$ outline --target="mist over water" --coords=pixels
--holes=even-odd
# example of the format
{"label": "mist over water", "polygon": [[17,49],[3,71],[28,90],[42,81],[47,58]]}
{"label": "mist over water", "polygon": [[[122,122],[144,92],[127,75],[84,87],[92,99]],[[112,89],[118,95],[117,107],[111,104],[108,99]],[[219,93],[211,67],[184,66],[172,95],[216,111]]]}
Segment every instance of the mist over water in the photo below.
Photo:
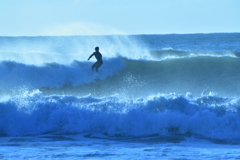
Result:
{"label": "mist over water", "polygon": [[38,65],[41,64],[54,62],[55,63],[66,64],[70,63],[74,60],[82,61],[86,61],[89,55],[94,52],[94,48],[99,45],[100,50],[103,54],[105,58],[111,58],[120,56],[123,57],[130,57],[134,59],[143,59],[149,57],[148,51],[139,45],[135,39],[127,36],[121,36],[115,35],[117,36],[65,36],[43,37],[1,37],[0,40],[1,43],[0,50],[1,53],[0,60],[10,60],[22,63]]}

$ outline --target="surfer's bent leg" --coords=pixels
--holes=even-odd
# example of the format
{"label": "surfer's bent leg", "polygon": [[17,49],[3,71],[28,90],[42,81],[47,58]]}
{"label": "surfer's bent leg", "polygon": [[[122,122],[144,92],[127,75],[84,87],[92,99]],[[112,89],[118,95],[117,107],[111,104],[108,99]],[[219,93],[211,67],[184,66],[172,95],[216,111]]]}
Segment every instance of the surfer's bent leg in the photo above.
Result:
{"label": "surfer's bent leg", "polygon": [[96,72],[98,72],[98,68],[104,63],[101,61],[99,61],[96,65]]}
{"label": "surfer's bent leg", "polygon": [[92,68],[93,71],[94,69],[97,65],[98,62],[96,62],[92,65],[91,69]]}

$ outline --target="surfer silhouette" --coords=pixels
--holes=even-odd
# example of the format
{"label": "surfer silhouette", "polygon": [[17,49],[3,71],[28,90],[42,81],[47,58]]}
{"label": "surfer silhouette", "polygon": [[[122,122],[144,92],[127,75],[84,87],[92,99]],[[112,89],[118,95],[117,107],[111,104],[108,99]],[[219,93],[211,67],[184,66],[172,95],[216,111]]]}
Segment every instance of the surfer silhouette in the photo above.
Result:
{"label": "surfer silhouette", "polygon": [[94,63],[91,68],[92,68],[93,72],[95,67],[96,68],[96,72],[98,72],[98,68],[103,64],[102,57],[102,55],[99,51],[99,47],[95,47],[95,52],[91,55],[90,56],[88,59],[89,61],[91,57],[94,56],[95,56],[95,57],[97,60],[98,61]]}

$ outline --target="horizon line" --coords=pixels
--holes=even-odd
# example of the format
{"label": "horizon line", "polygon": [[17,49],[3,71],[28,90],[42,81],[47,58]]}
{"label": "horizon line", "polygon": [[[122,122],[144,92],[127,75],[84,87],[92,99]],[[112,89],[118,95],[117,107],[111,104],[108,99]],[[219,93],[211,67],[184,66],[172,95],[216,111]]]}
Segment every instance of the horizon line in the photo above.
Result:
{"label": "horizon line", "polygon": [[147,35],[178,35],[195,34],[236,34],[240,33],[240,32],[198,32],[194,33],[190,32],[192,33],[159,33],[153,34],[155,33],[148,33],[150,34],[146,33],[132,34],[97,34],[93,35],[95,34],[90,35],[92,34],[72,35],[22,35],[10,36],[4,35],[6,36],[0,36],[1,37],[65,37],[82,36],[130,36]]}

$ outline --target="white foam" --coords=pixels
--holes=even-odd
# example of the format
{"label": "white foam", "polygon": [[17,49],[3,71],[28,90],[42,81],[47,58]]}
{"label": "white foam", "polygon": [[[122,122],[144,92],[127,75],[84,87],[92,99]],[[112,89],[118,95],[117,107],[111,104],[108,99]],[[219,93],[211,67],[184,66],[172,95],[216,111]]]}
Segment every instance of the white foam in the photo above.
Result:
{"label": "white foam", "polygon": [[157,95],[142,99],[128,100],[113,96],[111,97],[95,98],[89,95],[84,97],[64,96],[55,96],[45,97],[38,91],[24,96],[17,96],[5,101],[0,102],[1,111],[0,122],[1,134],[12,135],[37,135],[45,133],[58,133],[63,134],[70,133],[79,134],[85,132],[103,133],[113,136],[117,135],[128,136],[172,135],[184,134],[188,135],[190,134],[207,138],[231,141],[237,141],[240,135],[240,123],[238,110],[227,110],[228,107],[238,108],[239,102],[233,104],[231,99],[225,99],[224,103],[215,101],[220,97],[213,97],[214,106],[207,103],[199,103],[199,98],[195,98],[189,99],[180,95]]}

